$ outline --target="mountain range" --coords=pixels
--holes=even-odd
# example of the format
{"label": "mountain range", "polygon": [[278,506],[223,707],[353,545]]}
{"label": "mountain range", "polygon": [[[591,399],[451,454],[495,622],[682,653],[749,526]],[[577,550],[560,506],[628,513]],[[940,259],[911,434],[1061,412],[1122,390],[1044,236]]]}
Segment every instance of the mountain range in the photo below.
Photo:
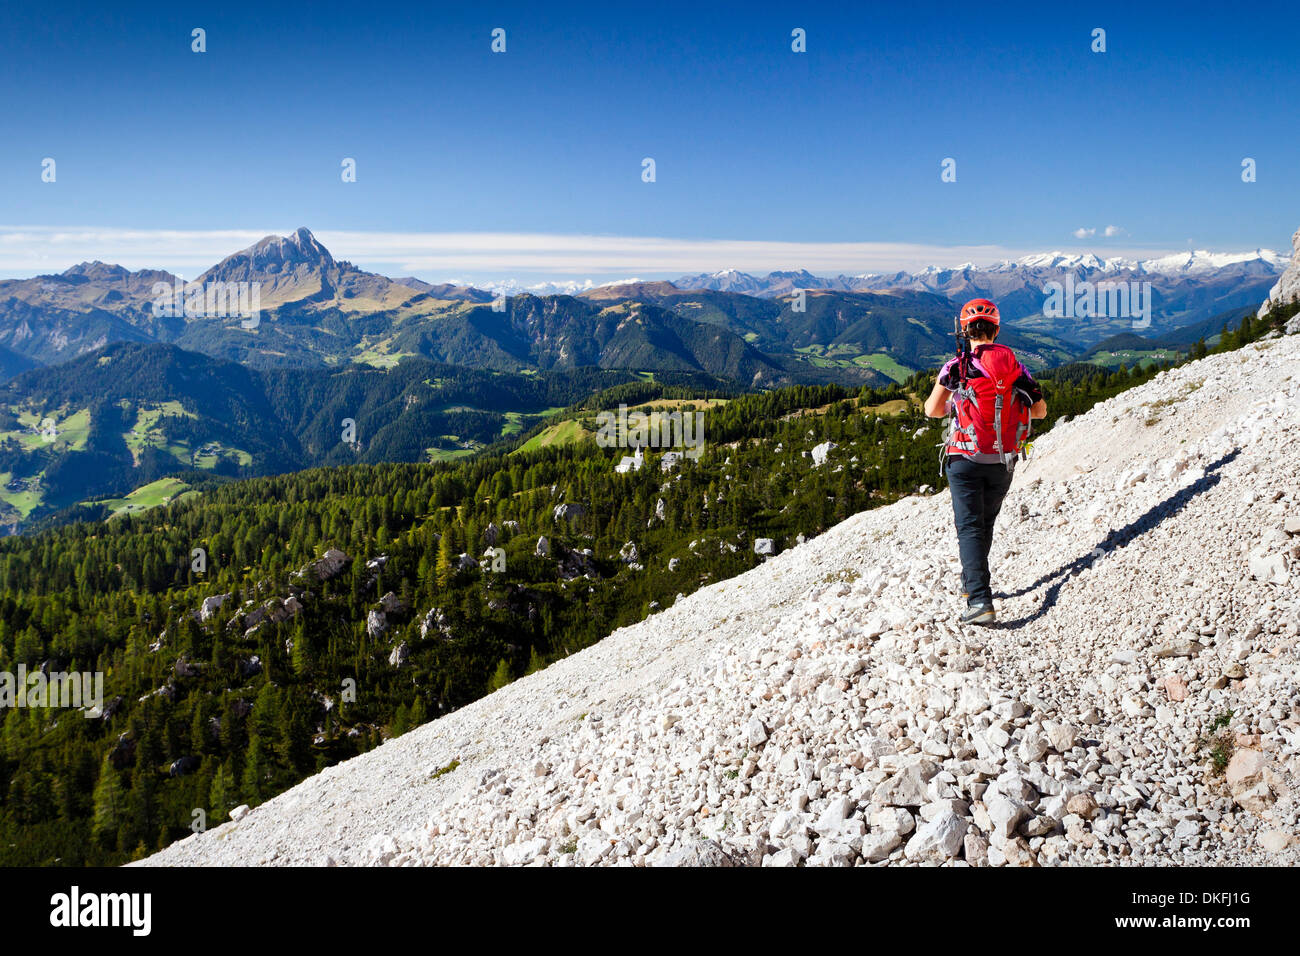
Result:
{"label": "mountain range", "polygon": [[931,267],[917,272],[872,273],[821,278],[804,270],[773,272],[761,277],[731,269],[685,276],[672,282],[678,288],[733,292],[765,298],[785,297],[799,289],[853,292],[902,290],[935,293],[957,303],[976,296],[996,300],[1004,318],[1089,346],[1129,325],[1124,317],[1049,318],[1043,314],[1047,283],[1150,282],[1152,299],[1151,334],[1158,334],[1262,301],[1284,271],[1290,259],[1266,248],[1247,253],[1218,253],[1195,251],[1142,260],[1120,257],[1103,259],[1091,254],[1073,255],[1057,252],[1032,255],[987,266],[968,263],[950,268]]}
{"label": "mountain range", "polygon": [[[952,315],[963,297],[986,295],[997,299],[1006,317],[1002,338],[1035,371],[1082,359],[1101,365],[1165,360],[1249,313],[1275,284],[1281,258],[1271,253],[1226,257],[1200,253],[1143,262],[1049,255],[989,267],[825,279],[803,272],[775,272],[761,278],[733,271],[669,281],[628,281],[560,294],[499,296],[468,286],[378,275],[336,258],[304,227],[286,236],[271,236],[228,256],[188,284],[168,272],[87,261],[58,274],[0,281],[0,423],[0,529],[17,532],[54,518],[134,509],[129,492],[181,473],[251,476],[352,461],[433,461],[464,455],[542,423],[540,416],[605,388],[645,379],[733,393],[804,384],[887,387],[940,363],[952,352]],[[1041,284],[1068,276],[1078,281],[1140,277],[1151,283],[1157,313],[1139,336],[1129,320],[1043,318]],[[256,287],[258,318],[188,306],[192,296],[219,285]],[[338,440],[344,418],[354,421],[361,436],[355,443]]]}
{"label": "mountain range", "polygon": [[[691,369],[759,387],[829,379],[879,385],[879,356],[915,369],[945,351],[952,310],[964,299],[981,295],[998,301],[1010,330],[1035,334],[1053,346],[1055,360],[1081,353],[1112,334],[1133,331],[1129,318],[1049,318],[1044,315],[1044,287],[1051,282],[1150,282],[1152,337],[1264,300],[1288,259],[1265,248],[1242,254],[1191,252],[1147,260],[1047,253],[992,265],[820,277],[803,270],[773,272],[761,277],[731,270],[661,281],[537,288],[493,302],[494,292],[461,285],[381,276],[334,257],[307,228],[269,237],[225,258],[188,284],[165,270],[131,270],[97,261],[78,264],[59,274],[0,281],[0,375],[9,378],[31,367],[51,365],[119,341],[160,342],[253,366],[331,366],[352,362],[387,366],[411,354],[438,361],[511,371],[592,365],[648,371]],[[263,320],[254,329],[230,315],[171,314],[159,309],[160,290],[183,289],[185,296],[215,283],[257,283]],[[694,320],[713,327],[707,332],[677,320]],[[802,289],[810,304],[794,301]]]}

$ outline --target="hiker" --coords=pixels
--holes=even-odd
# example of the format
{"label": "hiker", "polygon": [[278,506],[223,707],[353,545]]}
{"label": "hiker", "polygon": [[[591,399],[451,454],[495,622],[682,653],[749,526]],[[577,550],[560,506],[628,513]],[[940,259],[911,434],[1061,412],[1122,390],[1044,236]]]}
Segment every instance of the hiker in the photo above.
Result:
{"label": "hiker", "polygon": [[1016,460],[1023,455],[1032,420],[1045,417],[1047,409],[1040,387],[1010,348],[995,343],[999,330],[1000,316],[996,305],[986,298],[968,301],[960,312],[959,355],[945,364],[923,409],[929,417],[942,418],[951,410],[953,418],[942,448],[942,459],[948,477],[955,518],[967,608],[960,620],[964,623],[991,625],[996,621],[988,562],[995,521],[1012,480]]}

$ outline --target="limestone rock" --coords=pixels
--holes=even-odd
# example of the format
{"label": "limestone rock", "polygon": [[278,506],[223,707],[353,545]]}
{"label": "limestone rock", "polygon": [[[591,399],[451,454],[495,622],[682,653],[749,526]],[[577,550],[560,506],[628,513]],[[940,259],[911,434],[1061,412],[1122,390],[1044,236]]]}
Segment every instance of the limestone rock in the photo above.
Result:
{"label": "limestone rock", "polygon": [[909,859],[934,861],[940,862],[956,857],[963,847],[968,825],[966,821],[949,812],[945,812],[928,822],[922,824],[908,842],[904,852]]}

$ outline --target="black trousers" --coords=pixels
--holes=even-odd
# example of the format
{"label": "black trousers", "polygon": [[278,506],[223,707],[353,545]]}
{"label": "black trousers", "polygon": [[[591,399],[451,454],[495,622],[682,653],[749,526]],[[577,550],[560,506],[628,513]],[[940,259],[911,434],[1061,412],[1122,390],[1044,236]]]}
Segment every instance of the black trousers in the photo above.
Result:
{"label": "black trousers", "polygon": [[968,594],[968,603],[972,605],[993,603],[988,558],[996,519],[1012,481],[1012,471],[1002,464],[979,464],[963,456],[948,456],[946,471],[949,482],[962,567],[963,590]]}

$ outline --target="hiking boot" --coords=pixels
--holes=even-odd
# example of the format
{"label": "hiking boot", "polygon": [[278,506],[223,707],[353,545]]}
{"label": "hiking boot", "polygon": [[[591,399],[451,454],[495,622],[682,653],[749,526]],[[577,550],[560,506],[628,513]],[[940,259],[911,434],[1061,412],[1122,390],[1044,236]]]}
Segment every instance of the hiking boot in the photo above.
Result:
{"label": "hiking boot", "polygon": [[960,620],[962,624],[991,625],[997,620],[993,606],[989,604],[978,604],[969,606],[966,612],[961,616]]}

